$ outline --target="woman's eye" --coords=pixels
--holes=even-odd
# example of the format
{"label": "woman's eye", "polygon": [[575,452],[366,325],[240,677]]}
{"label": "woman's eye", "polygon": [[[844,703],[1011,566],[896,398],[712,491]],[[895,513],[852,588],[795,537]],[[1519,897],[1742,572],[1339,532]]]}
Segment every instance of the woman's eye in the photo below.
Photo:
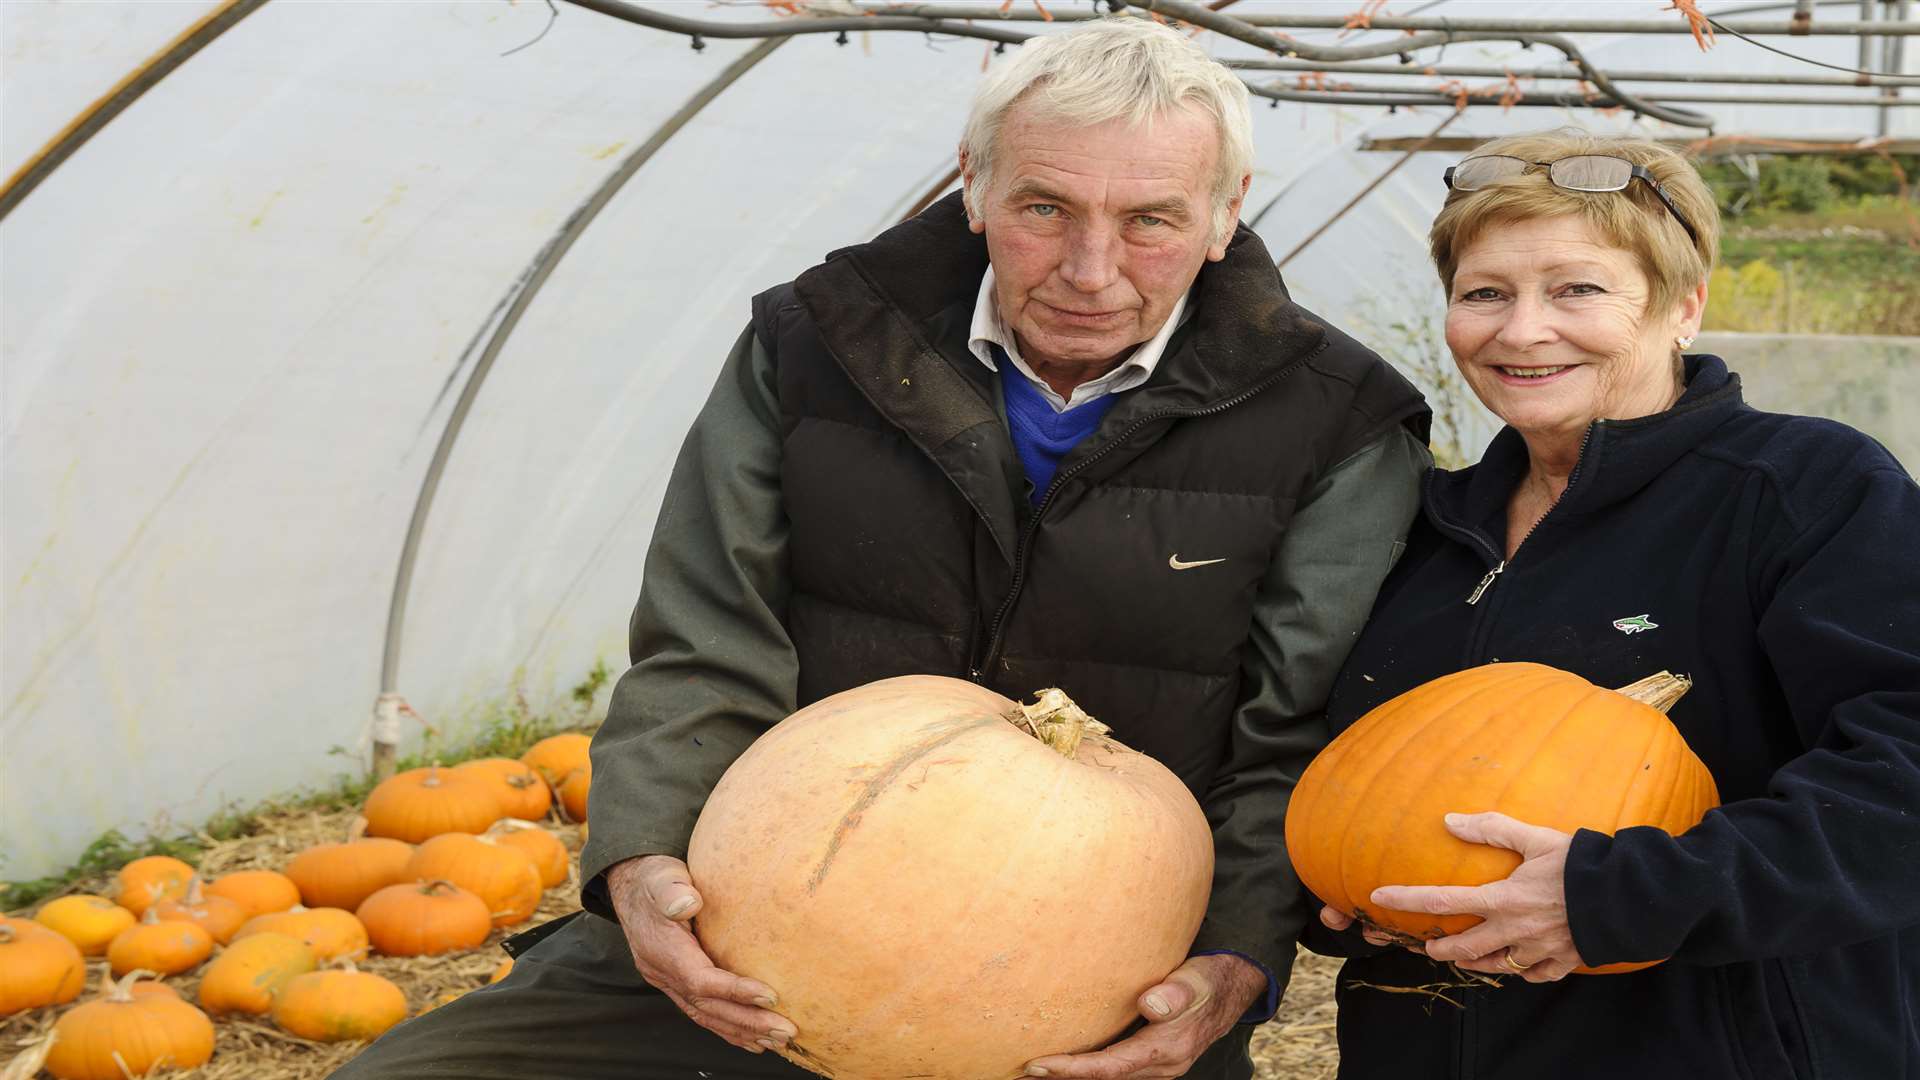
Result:
{"label": "woman's eye", "polygon": [[1490,287],[1485,287],[1471,290],[1461,295],[1459,300],[1470,302],[1485,302],[1499,299],[1500,295],[1497,290]]}
{"label": "woman's eye", "polygon": [[1596,295],[1606,292],[1602,288],[1591,283],[1578,282],[1566,286],[1564,292],[1570,295],[1582,296],[1587,295]]}

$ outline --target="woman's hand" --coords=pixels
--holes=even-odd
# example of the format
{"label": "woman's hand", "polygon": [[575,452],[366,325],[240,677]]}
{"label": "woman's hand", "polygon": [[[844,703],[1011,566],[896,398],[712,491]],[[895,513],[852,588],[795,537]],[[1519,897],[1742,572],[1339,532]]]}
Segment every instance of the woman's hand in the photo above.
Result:
{"label": "woman's hand", "polygon": [[1481,886],[1384,886],[1371,893],[1372,902],[1389,909],[1434,914],[1481,915],[1485,921],[1459,934],[1426,942],[1426,955],[1437,961],[1454,963],[1462,969],[1493,975],[1518,975],[1534,983],[1558,981],[1584,962],[1575,949],[1567,916],[1563,871],[1573,836],[1548,828],[1530,825],[1500,813],[1446,814],[1447,830],[1463,841],[1505,848],[1522,854],[1523,862],[1506,879]]}
{"label": "woman's hand", "polygon": [[[1337,932],[1345,931],[1357,922],[1354,918],[1331,906],[1323,906],[1320,913],[1320,921],[1330,929]],[[1375,946],[1389,946],[1395,944],[1395,940],[1385,932],[1372,927],[1362,927],[1361,936],[1368,943]]]}

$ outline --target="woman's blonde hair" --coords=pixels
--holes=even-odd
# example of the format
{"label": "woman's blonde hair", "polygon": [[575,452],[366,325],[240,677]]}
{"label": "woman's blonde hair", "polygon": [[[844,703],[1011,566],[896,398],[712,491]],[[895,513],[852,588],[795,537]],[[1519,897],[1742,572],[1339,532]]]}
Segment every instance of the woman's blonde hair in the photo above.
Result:
{"label": "woman's blonde hair", "polygon": [[1505,155],[1536,163],[1589,154],[1620,157],[1648,169],[1699,236],[1694,241],[1646,183],[1635,179],[1621,192],[1590,193],[1563,189],[1551,184],[1544,169],[1534,169],[1472,192],[1451,190],[1429,233],[1430,255],[1444,287],[1450,296],[1460,255],[1485,230],[1496,224],[1575,215],[1607,242],[1636,256],[1649,282],[1648,312],[1666,311],[1707,278],[1717,258],[1720,223],[1716,201],[1695,167],[1677,151],[1644,139],[1598,136],[1569,129],[1498,138],[1479,147],[1472,156]]}

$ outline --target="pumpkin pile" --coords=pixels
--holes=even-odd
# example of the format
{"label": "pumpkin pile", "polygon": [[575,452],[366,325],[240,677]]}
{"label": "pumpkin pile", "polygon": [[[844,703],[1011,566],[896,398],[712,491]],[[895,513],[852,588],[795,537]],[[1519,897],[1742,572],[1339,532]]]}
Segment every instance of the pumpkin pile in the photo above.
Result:
{"label": "pumpkin pile", "polygon": [[[1326,904],[1408,943],[1460,933],[1481,921],[1478,916],[1399,912],[1370,903],[1372,890],[1385,885],[1482,885],[1508,877],[1522,860],[1515,851],[1457,840],[1443,825],[1444,814],[1497,811],[1528,823],[1571,833],[1583,828],[1609,833],[1632,826],[1654,826],[1676,835],[1698,823],[1719,801],[1714,779],[1665,714],[1690,686],[1690,680],[1662,672],[1616,691],[1597,687],[1578,676],[1540,664],[1508,662],[1468,669],[1429,682],[1379,705],[1334,739],[1305,770],[1290,800],[1285,829],[1288,853],[1303,884]],[[1580,974],[1613,974],[1650,967],[1655,961],[1576,968]]]}
{"label": "pumpkin pile", "polygon": [[[523,760],[493,759],[403,772],[377,786],[345,833],[291,850],[286,829],[223,844],[202,856],[203,865],[234,868],[205,880],[185,861],[157,855],[129,861],[102,890],[56,897],[25,917],[0,916],[0,1065],[9,1077],[48,1074],[60,1080],[124,1080],[158,1070],[202,1066],[231,1044],[244,1053],[283,1053],[305,1044],[323,1076],[391,1026],[505,974],[483,947],[539,914],[549,918],[578,906],[573,892],[546,894],[569,882],[574,834],[557,789],[587,771],[584,734],[545,740]],[[91,967],[101,989],[82,1001]],[[301,824],[322,829],[320,816],[300,813]],[[7,1045],[24,1049],[9,1065]]]}

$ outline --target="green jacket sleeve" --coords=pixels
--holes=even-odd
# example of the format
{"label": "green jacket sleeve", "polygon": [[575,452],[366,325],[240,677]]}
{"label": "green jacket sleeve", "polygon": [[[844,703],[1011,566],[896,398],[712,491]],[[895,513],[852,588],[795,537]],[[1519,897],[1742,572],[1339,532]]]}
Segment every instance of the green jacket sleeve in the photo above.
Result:
{"label": "green jacket sleeve", "polygon": [[1369,612],[1381,584],[1404,547],[1405,536],[1418,509],[1420,481],[1431,461],[1424,444],[1398,427],[1339,464],[1320,481],[1296,513],[1256,596],[1252,630],[1243,658],[1244,701],[1235,714],[1228,760],[1203,803],[1214,829],[1216,867],[1211,901],[1194,952],[1233,952],[1261,964],[1273,978],[1268,1004],[1247,1019],[1266,1019],[1290,976],[1295,941],[1310,907],[1285,851],[1284,821],[1288,800],[1301,771],[1330,738],[1323,710],[1334,681]]}
{"label": "green jacket sleeve", "polygon": [[643,587],[630,624],[630,667],[615,685],[605,722],[592,742],[593,790],[589,805],[590,839],[582,855],[583,906],[611,919],[604,874],[614,864],[645,853],[685,857],[695,819],[722,774],[756,737],[795,710],[798,662],[784,625],[787,602],[787,523],[780,494],[780,440],[774,364],[749,327],[737,340],[710,396],[692,426],[671,474],[645,563]]}

